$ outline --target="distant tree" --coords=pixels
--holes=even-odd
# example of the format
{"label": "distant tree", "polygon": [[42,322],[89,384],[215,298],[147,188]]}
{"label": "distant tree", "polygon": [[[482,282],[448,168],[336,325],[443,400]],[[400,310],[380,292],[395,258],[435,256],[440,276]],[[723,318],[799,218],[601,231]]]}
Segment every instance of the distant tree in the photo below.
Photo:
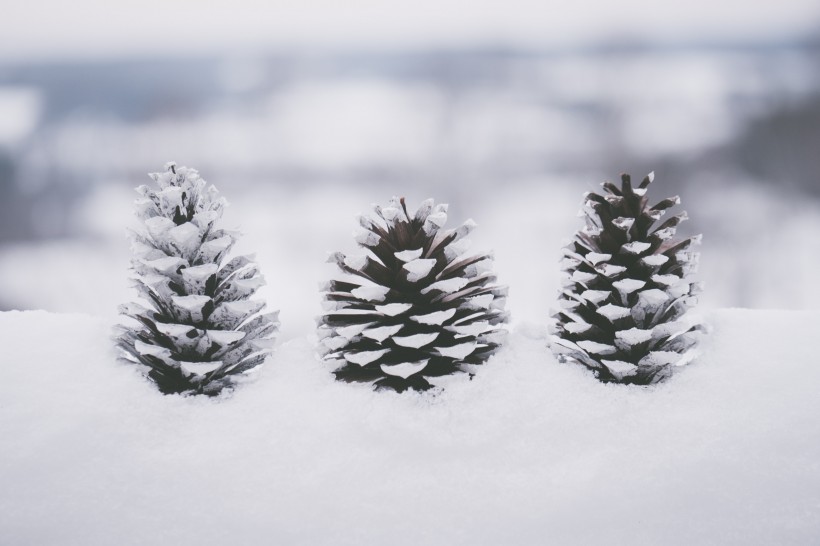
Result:
{"label": "distant tree", "polygon": [[120,313],[135,320],[137,325],[119,327],[117,340],[125,360],[145,366],[149,377],[163,393],[189,393],[214,395],[232,384],[234,379],[261,364],[270,353],[271,339],[278,327],[277,312],[260,314],[266,303],[250,298],[264,282],[256,264],[247,256],[225,259],[238,235],[215,227],[226,203],[213,186],[208,187],[197,171],[168,163],[164,172],[150,174],[159,187],[140,186],[137,190],[142,197],[136,201],[137,213],[145,228],[133,234],[133,268],[135,285],[146,305],[131,303],[121,306]]}
{"label": "distant tree", "polygon": [[447,206],[428,200],[412,215],[408,212],[404,199],[393,198],[386,207],[375,206],[375,216],[360,218],[363,229],[356,240],[366,252],[360,256],[346,256],[338,252],[331,257],[343,275],[328,284],[324,296],[329,312],[321,318],[319,329],[325,358],[337,364],[336,378],[343,381],[372,382],[376,388],[427,390],[433,386],[427,379],[463,371],[463,365],[484,363],[498,348],[507,332],[502,328],[507,316],[504,310],[507,289],[497,285],[490,255],[466,253],[466,236],[475,225],[471,220],[456,229],[445,229]]}
{"label": "distant tree", "polygon": [[679,203],[679,197],[666,199],[650,207],[645,193],[654,176],[650,173],[636,189],[632,187],[629,175],[622,175],[620,187],[608,182],[603,184],[604,194],[587,193],[584,200],[585,227],[576,234],[573,242],[565,249],[563,264],[567,277],[560,298],[561,310],[554,315],[554,334],[551,346],[560,359],[574,361],[592,369],[601,381],[640,384],[654,383],[670,375],[674,366],[687,362],[696,343],[695,333],[702,328],[683,320],[684,313],[695,303],[700,286],[689,279],[696,267],[699,255],[692,248],[701,241],[699,236],[677,241],[674,237],[678,224],[687,218],[686,212],[673,216],[659,225],[655,225],[668,209]]}

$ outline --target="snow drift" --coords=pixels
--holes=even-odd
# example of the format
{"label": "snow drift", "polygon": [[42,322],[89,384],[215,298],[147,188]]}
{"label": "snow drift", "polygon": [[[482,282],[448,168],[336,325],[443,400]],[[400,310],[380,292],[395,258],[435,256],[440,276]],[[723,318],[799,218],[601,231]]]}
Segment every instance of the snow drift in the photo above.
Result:
{"label": "snow drift", "polygon": [[547,349],[544,328],[525,324],[515,328],[507,345],[470,379],[464,374],[447,379],[445,390],[437,394],[372,392],[367,387],[338,383],[315,355],[315,339],[298,337],[279,346],[255,379],[216,399],[162,395],[133,368],[116,362],[109,321],[86,316],[25,312],[0,313],[0,436],[0,542],[17,545],[214,544],[808,544],[820,537],[820,362],[812,339],[820,329],[820,313],[725,310],[707,316],[714,328],[699,359],[662,384],[646,388],[601,384],[580,366],[557,363]]}

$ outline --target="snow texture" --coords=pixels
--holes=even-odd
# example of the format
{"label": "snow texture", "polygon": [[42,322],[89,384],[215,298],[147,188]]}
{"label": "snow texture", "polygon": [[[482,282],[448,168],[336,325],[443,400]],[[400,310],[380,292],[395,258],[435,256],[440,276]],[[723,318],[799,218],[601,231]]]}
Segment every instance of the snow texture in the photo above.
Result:
{"label": "snow texture", "polygon": [[442,393],[391,393],[337,382],[315,355],[315,340],[298,337],[280,345],[251,381],[215,399],[159,394],[134,367],[118,364],[110,339],[111,321],[84,316],[25,312],[0,313],[3,379],[0,383],[0,543],[12,545],[262,545],[279,544],[614,545],[650,546],[816,544],[820,531],[820,396],[820,363],[810,341],[820,328],[820,313],[724,310],[705,317],[715,330],[702,344],[703,355],[664,383],[646,388],[600,383],[584,367],[557,363],[547,348],[543,328],[521,323],[505,346],[470,379],[465,373],[451,377]]}
{"label": "snow texture", "polygon": [[429,359],[410,363],[402,363],[390,365],[383,364],[379,366],[386,374],[391,375],[405,379],[423,370],[429,361]]}
{"label": "snow texture", "polygon": [[412,282],[416,282],[426,277],[432,270],[436,263],[436,259],[415,259],[404,264],[403,268],[408,271],[408,280]]}
{"label": "snow texture", "polygon": [[611,304],[607,304],[597,309],[597,312],[611,321],[626,317],[630,315],[630,311],[628,308]]}
{"label": "snow texture", "polygon": [[412,304],[400,303],[392,303],[379,306],[375,306],[376,310],[381,313],[388,316],[396,316],[407,311],[412,308]]}

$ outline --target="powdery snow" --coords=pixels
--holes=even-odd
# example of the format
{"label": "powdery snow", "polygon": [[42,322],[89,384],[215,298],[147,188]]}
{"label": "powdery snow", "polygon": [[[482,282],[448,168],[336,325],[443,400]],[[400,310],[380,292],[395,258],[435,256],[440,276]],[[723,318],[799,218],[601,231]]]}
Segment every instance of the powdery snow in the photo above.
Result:
{"label": "powdery snow", "polygon": [[406,336],[394,336],[392,339],[395,344],[403,347],[416,348],[420,348],[430,344],[440,335],[437,331],[432,333],[425,333]]}
{"label": "powdery snow", "polygon": [[371,285],[365,285],[352,290],[351,293],[354,297],[367,301],[382,301],[391,288],[381,286]]}
{"label": "powdery snow", "polygon": [[612,254],[606,254],[593,252],[589,252],[586,256],[587,261],[594,265],[598,264],[598,263],[607,261],[612,258]]}
{"label": "powdery snow", "polygon": [[630,346],[638,345],[652,339],[653,335],[653,331],[644,329],[634,328],[616,332],[615,337],[619,340]]}
{"label": "powdery snow", "polygon": [[388,316],[396,316],[412,308],[412,304],[398,303],[392,303],[383,305],[375,306],[376,311]]}
{"label": "powdery snow", "polygon": [[446,321],[452,318],[456,313],[456,308],[434,312],[423,315],[409,316],[410,320],[423,324],[432,325],[441,325]]}
{"label": "powdery snow", "polygon": [[380,342],[397,333],[403,328],[403,325],[394,325],[392,326],[385,326],[367,329],[362,332],[363,336]]}
{"label": "powdery snow", "polygon": [[619,319],[624,318],[630,315],[630,309],[626,307],[618,306],[611,304],[607,304],[597,309],[596,312],[601,315],[614,322],[614,321]]}
{"label": "powdery snow", "polygon": [[470,282],[469,279],[461,277],[455,277],[449,279],[441,280],[433,283],[427,287],[421,290],[421,294],[426,294],[432,291],[440,291],[446,293],[451,293],[459,291]]}
{"label": "powdery snow", "polygon": [[363,366],[379,359],[388,352],[387,348],[382,350],[369,351],[351,352],[344,353],[345,360],[358,365]]}
{"label": "powdery snow", "polygon": [[426,277],[432,270],[436,263],[436,259],[415,259],[404,264],[403,268],[408,271],[408,280],[411,282],[416,282]]}
{"label": "powdery snow", "polygon": [[669,260],[669,257],[662,254],[656,254],[648,256],[642,258],[641,261],[645,264],[651,267],[660,267]]}
{"label": "powdery snow", "polygon": [[614,287],[624,294],[629,294],[644,287],[647,282],[635,279],[623,279],[612,283]]}
{"label": "powdery snow", "polygon": [[380,367],[386,374],[400,377],[405,379],[410,376],[423,370],[429,361],[429,359],[411,363],[411,362],[388,365],[382,364]]}
{"label": "powdery snow", "polygon": [[557,363],[546,348],[544,327],[519,323],[505,348],[478,369],[473,381],[465,374],[445,379],[442,394],[372,392],[367,386],[338,383],[315,355],[315,340],[297,337],[279,346],[254,380],[217,399],[160,395],[133,367],[115,363],[108,321],[85,316],[24,312],[0,313],[1,380],[0,385],[0,536],[4,544],[109,546],[135,544],[213,545],[324,544],[573,545],[813,544],[820,535],[820,398],[820,364],[810,341],[820,328],[820,313],[724,310],[707,316],[715,331],[705,339],[702,357],[661,385],[645,388],[600,384],[582,366]]}
{"label": "powdery snow", "polygon": [[421,247],[420,249],[410,250],[406,250],[394,253],[396,258],[404,262],[410,262],[417,259],[421,257],[423,250]]}
{"label": "powdery snow", "polygon": [[638,255],[649,249],[651,246],[651,244],[646,242],[640,241],[637,241],[629,243],[623,244],[621,248],[625,252],[629,254],[633,254]]}

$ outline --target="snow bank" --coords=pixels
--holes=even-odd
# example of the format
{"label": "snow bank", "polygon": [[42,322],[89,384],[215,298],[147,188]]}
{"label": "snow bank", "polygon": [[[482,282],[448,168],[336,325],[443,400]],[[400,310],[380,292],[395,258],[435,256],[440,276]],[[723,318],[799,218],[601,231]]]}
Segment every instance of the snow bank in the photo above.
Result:
{"label": "snow bank", "polygon": [[546,349],[542,327],[520,324],[504,350],[490,360],[471,382],[466,376],[450,378],[441,395],[374,393],[364,387],[337,383],[313,355],[313,340],[298,337],[282,344],[255,380],[219,400],[159,395],[133,368],[114,363],[109,321],[86,316],[25,312],[0,313],[0,436],[0,536],[5,544],[69,545],[154,544],[666,544],[808,544],[820,537],[820,362],[811,340],[820,329],[820,313],[724,310],[709,316],[715,331],[703,347],[703,357],[661,386],[642,388],[598,384],[582,367],[558,364]]}

